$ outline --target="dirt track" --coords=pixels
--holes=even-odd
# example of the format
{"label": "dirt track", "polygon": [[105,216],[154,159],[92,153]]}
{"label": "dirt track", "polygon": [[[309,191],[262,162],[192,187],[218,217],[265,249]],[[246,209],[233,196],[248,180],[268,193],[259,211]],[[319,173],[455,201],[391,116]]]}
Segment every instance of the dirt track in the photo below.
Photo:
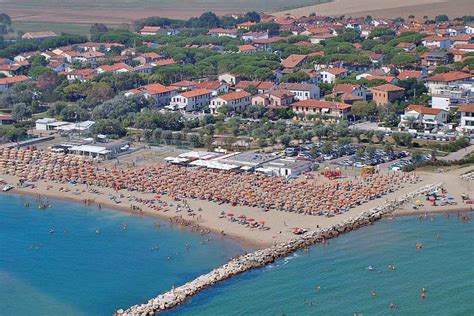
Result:
{"label": "dirt track", "polygon": [[287,13],[298,16],[304,15],[308,15],[313,12],[319,15],[328,15],[332,16],[343,15],[356,17],[370,15],[376,17],[383,17],[387,18],[400,17],[407,17],[414,14],[417,18],[425,15],[432,17],[441,14],[446,14],[451,17],[458,17],[466,15],[474,15],[474,0],[382,0],[335,0],[334,2],[311,6],[275,13],[277,15],[283,15]]}

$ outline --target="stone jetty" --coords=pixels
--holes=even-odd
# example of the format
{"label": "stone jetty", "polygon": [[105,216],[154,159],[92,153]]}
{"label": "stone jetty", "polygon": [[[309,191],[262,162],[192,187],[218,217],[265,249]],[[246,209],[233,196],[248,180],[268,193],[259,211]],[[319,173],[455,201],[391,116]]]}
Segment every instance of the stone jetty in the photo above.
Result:
{"label": "stone jetty", "polygon": [[185,302],[186,300],[200,291],[214,284],[225,280],[234,276],[252,269],[259,268],[271,263],[280,258],[287,256],[296,251],[320,242],[324,240],[336,237],[341,234],[349,232],[363,226],[371,224],[397,209],[418,196],[436,191],[442,188],[443,183],[435,183],[420,188],[396,199],[389,201],[379,206],[363,212],[356,217],[347,219],[347,220],[331,227],[318,229],[308,232],[289,241],[277,244],[277,245],[233,258],[225,264],[181,286],[174,288],[169,291],[149,300],[147,303],[133,306],[125,310],[117,310],[115,316],[148,315],[153,315],[162,311],[168,310]]}

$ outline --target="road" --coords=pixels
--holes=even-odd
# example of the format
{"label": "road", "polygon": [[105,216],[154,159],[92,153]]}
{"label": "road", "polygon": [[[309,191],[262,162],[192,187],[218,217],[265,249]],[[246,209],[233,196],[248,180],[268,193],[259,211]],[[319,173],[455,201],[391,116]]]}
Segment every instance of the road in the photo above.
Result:
{"label": "road", "polygon": [[459,160],[465,157],[465,156],[474,152],[474,145],[471,144],[471,145],[465,148],[455,152],[451,153],[444,157],[441,157],[438,159],[443,160],[449,160],[447,161]]}

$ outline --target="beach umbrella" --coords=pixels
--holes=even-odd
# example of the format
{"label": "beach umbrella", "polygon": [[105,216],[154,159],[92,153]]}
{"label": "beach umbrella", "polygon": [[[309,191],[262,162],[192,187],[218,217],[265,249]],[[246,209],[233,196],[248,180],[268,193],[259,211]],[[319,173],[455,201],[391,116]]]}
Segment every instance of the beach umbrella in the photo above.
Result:
{"label": "beach umbrella", "polygon": [[246,217],[247,216],[241,215],[236,218],[241,219],[245,219]]}
{"label": "beach umbrella", "polygon": [[266,222],[262,220],[258,222],[259,224],[264,225]]}
{"label": "beach umbrella", "polygon": [[233,213],[229,213],[228,212],[227,217],[232,217],[235,215]]}
{"label": "beach umbrella", "polygon": [[256,220],[252,218],[251,218],[246,220],[249,222],[253,222]]}

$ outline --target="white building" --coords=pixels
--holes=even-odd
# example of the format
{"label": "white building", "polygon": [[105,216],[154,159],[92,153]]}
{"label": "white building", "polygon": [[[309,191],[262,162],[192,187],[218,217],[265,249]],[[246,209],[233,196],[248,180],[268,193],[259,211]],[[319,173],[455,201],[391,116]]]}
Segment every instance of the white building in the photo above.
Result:
{"label": "white building", "polygon": [[313,84],[291,83],[282,83],[284,84],[280,84],[280,88],[291,91],[294,95],[294,99],[298,101],[306,100],[311,99],[319,99],[320,97],[320,89],[317,85]]}
{"label": "white building", "polygon": [[461,116],[459,129],[462,133],[467,134],[474,134],[474,103],[469,103],[471,104],[464,104],[459,107],[458,110]]}
{"label": "white building", "polygon": [[177,90],[175,87],[167,86],[157,83],[151,84],[140,87],[139,88],[130,90],[125,93],[125,96],[129,96],[133,95],[142,94],[143,93],[146,98],[153,98],[155,107],[160,107],[168,105],[171,103],[171,99],[177,94]]}
{"label": "white building", "polygon": [[218,76],[218,81],[223,82],[225,82],[230,85],[236,85],[239,80],[240,79],[238,75],[234,75],[229,73],[225,73]]}
{"label": "white building", "polygon": [[171,100],[170,107],[186,111],[191,111],[200,110],[205,107],[208,106],[212,97],[212,91],[205,89],[200,89],[184,92],[175,96]]}
{"label": "white building", "polygon": [[313,163],[309,161],[303,160],[298,160],[286,158],[282,158],[280,159],[276,159],[262,165],[262,167],[256,169],[257,172],[261,172],[267,174],[282,177],[295,177],[305,172],[311,171],[313,167]]}
{"label": "white building", "polygon": [[222,95],[216,97],[211,100],[209,108],[210,108],[212,114],[215,114],[218,109],[222,107],[228,107],[233,110],[231,111],[240,112],[244,111],[247,107],[251,105],[251,94],[245,91],[237,91],[239,92],[234,92]]}
{"label": "white building", "polygon": [[325,83],[333,83],[335,82],[337,78],[342,78],[347,77],[348,73],[348,70],[344,68],[329,68],[325,70],[320,72],[322,80]]}
{"label": "white building", "polygon": [[447,122],[448,112],[444,110],[431,108],[420,105],[410,105],[405,109],[405,113],[401,117],[400,127],[404,127],[411,128],[416,125],[421,126],[426,130],[432,130],[444,126]]}
{"label": "white building", "polygon": [[51,131],[55,130],[59,127],[64,126],[69,124],[71,123],[59,121],[53,118],[43,118],[41,119],[36,120],[35,125],[35,129],[38,130],[47,131]]}

